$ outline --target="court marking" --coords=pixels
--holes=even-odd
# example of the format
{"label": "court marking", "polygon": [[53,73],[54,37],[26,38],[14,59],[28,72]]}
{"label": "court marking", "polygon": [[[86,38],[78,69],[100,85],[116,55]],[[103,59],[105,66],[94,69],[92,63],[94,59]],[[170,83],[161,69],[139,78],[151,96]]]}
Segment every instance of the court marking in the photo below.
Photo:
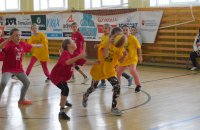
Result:
{"label": "court marking", "polygon": [[183,125],[190,122],[194,120],[200,120],[200,116],[196,116],[194,117],[180,121],[175,122],[160,126],[150,129],[153,130],[160,130],[164,128],[173,127],[173,126],[178,127],[177,125]]}
{"label": "court marking", "polygon": [[[146,94],[147,99],[142,103],[138,105],[128,108],[121,109],[123,112],[133,109],[140,107],[148,103],[148,101],[149,103],[151,99],[151,95],[148,93],[142,90],[140,93],[144,93],[145,96]],[[110,112],[104,112],[95,114],[87,115],[88,114],[84,115],[76,116],[71,116],[71,118],[75,118],[86,117],[93,116],[97,116],[102,115],[100,116],[104,115],[106,116],[110,115]],[[40,117],[35,118],[27,117],[22,117],[24,116],[20,117],[20,118],[25,119],[51,119],[51,117],[40,118]],[[11,117],[1,116],[0,118],[19,118],[17,117]],[[38,102],[47,100],[49,99],[42,99],[44,100],[32,101],[34,102]],[[73,94],[72,95],[82,94],[83,92],[79,93]],[[5,108],[7,107],[1,107],[0,109]],[[67,108],[65,109],[69,109],[71,108]],[[28,105],[27,107],[29,107]],[[87,109],[86,107],[85,109]]]}

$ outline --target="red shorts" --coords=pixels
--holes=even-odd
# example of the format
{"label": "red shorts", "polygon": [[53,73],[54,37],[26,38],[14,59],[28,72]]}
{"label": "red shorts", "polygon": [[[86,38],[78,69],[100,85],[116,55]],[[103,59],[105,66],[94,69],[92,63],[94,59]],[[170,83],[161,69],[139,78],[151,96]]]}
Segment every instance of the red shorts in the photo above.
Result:
{"label": "red shorts", "polygon": [[80,59],[76,61],[75,64],[76,65],[78,65],[83,66],[86,62],[86,60],[84,59]]}

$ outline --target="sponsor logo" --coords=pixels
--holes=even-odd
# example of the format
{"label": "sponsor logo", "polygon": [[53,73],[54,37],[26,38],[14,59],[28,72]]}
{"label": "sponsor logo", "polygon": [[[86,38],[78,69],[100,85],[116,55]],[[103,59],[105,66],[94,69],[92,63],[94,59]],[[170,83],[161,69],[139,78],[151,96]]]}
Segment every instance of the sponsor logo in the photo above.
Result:
{"label": "sponsor logo", "polygon": [[115,17],[107,18],[98,17],[97,21],[98,19],[98,22],[115,22],[119,20]]}
{"label": "sponsor logo", "polygon": [[16,25],[17,24],[16,20],[17,22],[16,18],[6,18],[6,25]]}
{"label": "sponsor logo", "polygon": [[58,28],[60,25],[60,19],[58,18],[48,18],[47,21],[47,27],[56,28]]}
{"label": "sponsor logo", "polygon": [[63,32],[63,37],[71,37],[72,33],[73,32]]}

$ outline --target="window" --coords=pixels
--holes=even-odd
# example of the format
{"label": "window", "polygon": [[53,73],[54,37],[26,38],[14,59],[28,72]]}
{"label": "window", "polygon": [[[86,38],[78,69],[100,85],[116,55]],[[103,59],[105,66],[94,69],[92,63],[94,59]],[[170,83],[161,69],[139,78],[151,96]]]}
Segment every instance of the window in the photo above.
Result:
{"label": "window", "polygon": [[85,0],[85,9],[100,8],[115,8],[124,7],[128,7],[128,0]]}
{"label": "window", "polygon": [[0,9],[0,11],[7,11],[5,12],[12,11],[19,11],[20,9],[20,0],[1,0]]}
{"label": "window", "polygon": [[183,5],[184,6],[196,5],[200,5],[200,0],[150,0],[150,6],[179,6]]}
{"label": "window", "polygon": [[45,10],[63,10],[68,8],[68,0],[34,0],[34,11]]}

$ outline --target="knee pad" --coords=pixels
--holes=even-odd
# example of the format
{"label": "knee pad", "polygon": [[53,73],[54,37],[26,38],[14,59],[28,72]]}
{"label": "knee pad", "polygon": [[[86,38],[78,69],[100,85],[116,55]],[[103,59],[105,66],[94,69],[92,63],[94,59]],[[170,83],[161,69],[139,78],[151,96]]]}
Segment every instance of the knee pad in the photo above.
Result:
{"label": "knee pad", "polygon": [[69,89],[67,85],[61,92],[62,95],[64,96],[68,96],[69,92]]}
{"label": "knee pad", "polygon": [[80,69],[79,66],[75,66],[75,69],[78,70]]}

